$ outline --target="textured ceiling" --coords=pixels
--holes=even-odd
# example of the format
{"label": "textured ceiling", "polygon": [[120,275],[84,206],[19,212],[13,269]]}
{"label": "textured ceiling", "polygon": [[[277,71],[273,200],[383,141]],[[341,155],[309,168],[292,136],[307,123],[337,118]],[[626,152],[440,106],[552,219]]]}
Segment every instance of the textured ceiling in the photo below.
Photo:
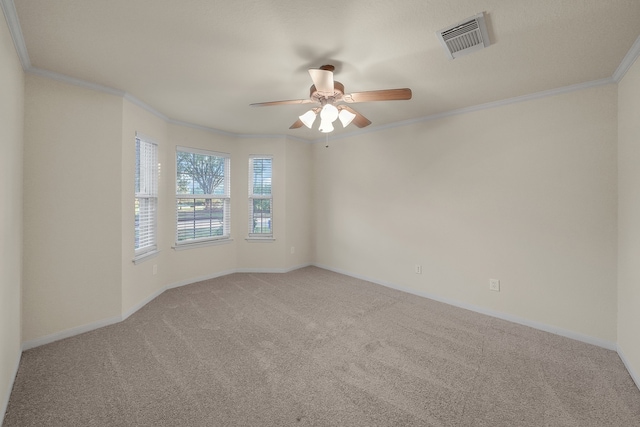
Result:
{"label": "textured ceiling", "polygon": [[[328,64],[336,65],[335,77],[350,92],[407,87],[413,90],[413,100],[351,104],[377,126],[611,77],[640,33],[640,0],[425,0],[367,1],[244,0],[228,1],[200,0],[13,0],[32,67],[125,91],[171,119],[240,134],[286,134],[314,140],[322,135],[317,130],[287,129],[309,106],[295,105],[254,108],[250,103],[308,97],[311,82],[306,69]],[[455,60],[448,60],[434,32],[484,11],[492,46]],[[336,133],[354,131],[353,125],[346,129],[337,124]]]}

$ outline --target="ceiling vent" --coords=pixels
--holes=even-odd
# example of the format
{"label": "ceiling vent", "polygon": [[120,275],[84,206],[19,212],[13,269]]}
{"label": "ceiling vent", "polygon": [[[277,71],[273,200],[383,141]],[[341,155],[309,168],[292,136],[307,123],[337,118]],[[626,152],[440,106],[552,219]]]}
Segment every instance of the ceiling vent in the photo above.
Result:
{"label": "ceiling vent", "polygon": [[445,51],[448,58],[453,59],[471,53],[475,51],[489,46],[490,44],[483,12],[476,15],[461,22],[437,32],[437,36]]}

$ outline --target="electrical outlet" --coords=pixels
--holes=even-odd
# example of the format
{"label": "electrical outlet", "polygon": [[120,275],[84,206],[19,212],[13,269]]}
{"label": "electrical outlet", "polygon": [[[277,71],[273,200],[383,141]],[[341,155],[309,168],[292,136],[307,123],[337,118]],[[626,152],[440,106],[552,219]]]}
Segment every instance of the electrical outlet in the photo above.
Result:
{"label": "electrical outlet", "polygon": [[490,290],[499,292],[500,290],[500,281],[497,279],[490,279]]}
{"label": "electrical outlet", "polygon": [[293,254],[295,253],[295,247],[293,246],[291,246],[290,253]]}
{"label": "electrical outlet", "polygon": [[415,267],[415,273],[417,274],[421,274],[422,272],[422,266],[418,264],[416,264]]}
{"label": "electrical outlet", "polygon": [[155,275],[157,274],[157,264],[154,264],[152,270],[152,274]]}

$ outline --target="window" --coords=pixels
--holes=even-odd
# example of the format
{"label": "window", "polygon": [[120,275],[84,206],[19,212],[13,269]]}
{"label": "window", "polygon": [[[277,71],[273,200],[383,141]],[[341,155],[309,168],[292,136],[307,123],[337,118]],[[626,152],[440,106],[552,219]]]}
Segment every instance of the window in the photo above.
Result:
{"label": "window", "polygon": [[272,157],[268,156],[250,156],[249,161],[249,238],[268,238],[273,237],[272,209],[273,205],[272,188]]}
{"label": "window", "polygon": [[158,148],[156,144],[136,134],[135,144],[136,154],[135,179],[135,238],[135,261],[149,255],[157,250],[156,236],[157,224],[158,178]]}
{"label": "window", "polygon": [[176,245],[199,243],[230,238],[230,154],[219,153],[182,147],[178,147],[176,157],[177,172],[176,187],[177,226]]}

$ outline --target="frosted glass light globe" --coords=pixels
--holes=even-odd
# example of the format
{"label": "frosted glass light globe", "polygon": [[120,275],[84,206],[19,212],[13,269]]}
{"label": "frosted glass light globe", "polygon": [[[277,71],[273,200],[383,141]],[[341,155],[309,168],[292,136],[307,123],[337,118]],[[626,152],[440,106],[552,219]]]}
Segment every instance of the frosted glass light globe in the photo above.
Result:
{"label": "frosted glass light globe", "polygon": [[319,131],[326,133],[332,132],[334,130],[334,126],[333,126],[331,121],[326,120],[322,119],[320,124]]}
{"label": "frosted glass light globe", "polygon": [[299,117],[299,118],[303,123],[305,126],[311,129],[314,122],[316,118],[316,114],[313,110],[309,110],[304,114],[300,116]]}
{"label": "frosted glass light globe", "polygon": [[331,122],[335,121],[338,117],[339,113],[337,108],[334,106],[330,104],[326,104],[322,109],[321,113],[320,114],[322,120],[325,121]]}
{"label": "frosted glass light globe", "polygon": [[339,114],[339,117],[343,127],[347,127],[353,120],[356,116],[355,114],[345,109],[342,109]]}

